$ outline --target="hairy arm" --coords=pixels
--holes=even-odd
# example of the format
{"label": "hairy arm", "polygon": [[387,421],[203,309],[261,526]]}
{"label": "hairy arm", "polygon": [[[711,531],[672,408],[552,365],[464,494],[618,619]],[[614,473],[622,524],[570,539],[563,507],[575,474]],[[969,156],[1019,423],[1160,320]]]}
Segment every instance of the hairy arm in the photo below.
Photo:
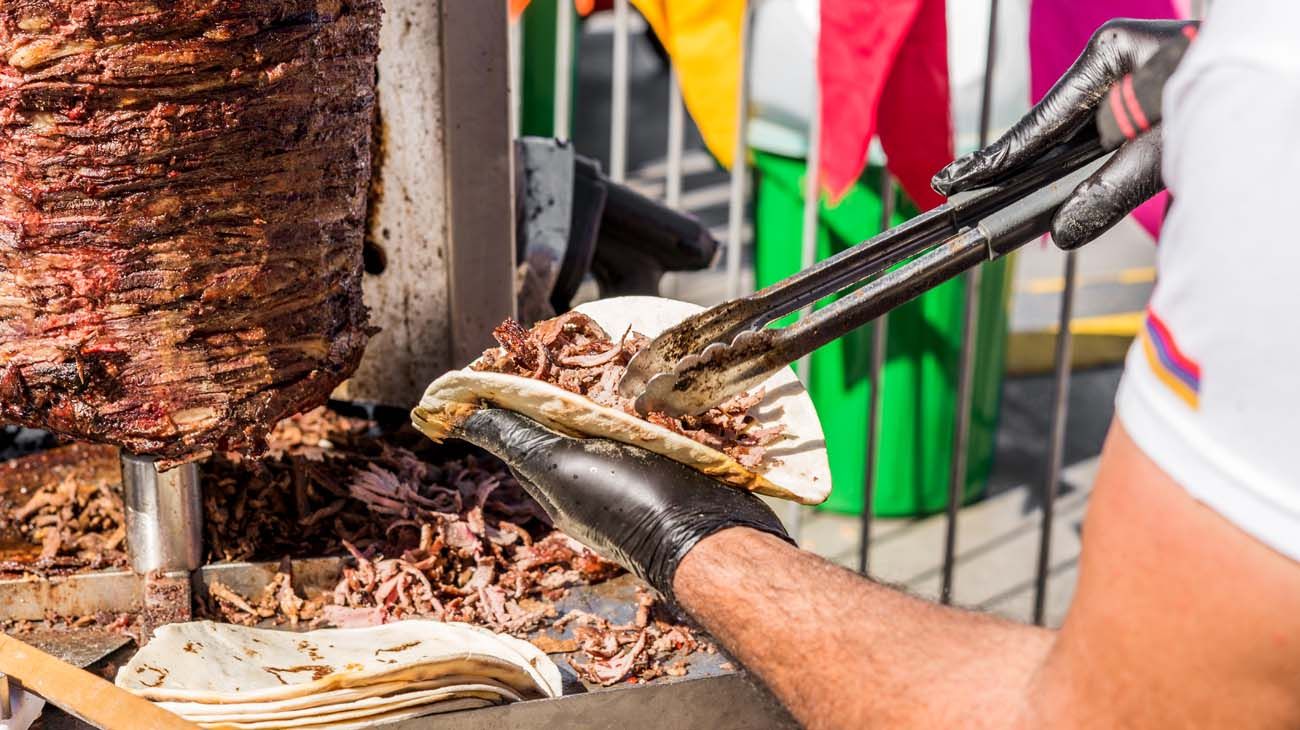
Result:
{"label": "hairy arm", "polygon": [[1140,452],[1119,426],[1108,440],[1088,516],[1077,596],[1062,630],[1050,632],[967,611],[937,606],[869,581],[770,536],[743,528],[729,529],[702,540],[683,560],[673,582],[678,600],[809,728],[916,727],[1295,727],[1300,721],[1300,566],[1265,547],[1195,501]]}

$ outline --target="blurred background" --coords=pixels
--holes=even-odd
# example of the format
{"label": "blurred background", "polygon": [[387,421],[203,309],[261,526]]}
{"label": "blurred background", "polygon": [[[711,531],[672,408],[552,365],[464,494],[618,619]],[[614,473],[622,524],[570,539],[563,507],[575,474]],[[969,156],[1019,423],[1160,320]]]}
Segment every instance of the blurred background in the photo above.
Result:
{"label": "blurred background", "polygon": [[[1201,17],[1205,4],[1186,0],[653,0],[511,0],[512,120],[518,135],[571,140],[575,153],[597,162],[609,178],[698,219],[720,245],[708,268],[665,274],[662,294],[709,306],[774,282],[943,201],[928,188],[928,178],[950,160],[994,138],[1021,117],[1071,63],[1100,24],[1113,17]],[[1060,624],[1073,591],[1081,525],[1123,360],[1155,281],[1154,247],[1165,202],[1161,196],[1083,251],[1067,256],[1045,240],[934,291],[822,350],[797,368],[818,404],[834,471],[833,497],[819,509],[777,507],[802,545],[845,565],[927,596],[1052,625]],[[575,302],[600,296],[590,279],[579,288]]]}

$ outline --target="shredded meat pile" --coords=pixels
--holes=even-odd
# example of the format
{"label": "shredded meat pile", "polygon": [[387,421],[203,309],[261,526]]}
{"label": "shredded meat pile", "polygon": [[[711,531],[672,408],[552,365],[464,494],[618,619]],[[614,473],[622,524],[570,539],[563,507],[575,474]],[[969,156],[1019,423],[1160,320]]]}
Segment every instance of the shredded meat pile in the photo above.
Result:
{"label": "shredded meat pile", "polygon": [[[618,394],[618,385],[632,357],[649,344],[649,337],[628,330],[616,342],[592,319],[578,312],[571,312],[537,324],[527,332],[515,321],[507,320],[493,332],[501,347],[489,349],[472,367],[477,370],[519,375],[545,381],[588,398],[596,403],[639,416],[631,400]],[[765,393],[761,389],[752,393],[743,393],[700,415],[675,418],[661,412],[651,412],[645,419],[725,453],[748,468],[774,465],[775,461],[767,457],[767,447],[783,437],[784,426],[763,427],[749,412],[763,400]]]}
{"label": "shredded meat pile", "polygon": [[[572,614],[559,618],[554,604],[572,587],[600,583],[623,572],[553,527],[501,462],[481,454],[452,454],[409,428],[382,434],[374,421],[343,416],[323,408],[282,421],[268,438],[269,455],[259,460],[221,454],[203,464],[206,561],[282,561],[280,573],[257,595],[246,596],[218,582],[210,586],[210,600],[200,613],[239,624],[359,626],[420,616],[466,622],[532,639],[547,652],[570,652],[576,670],[591,682],[607,684],[682,672],[690,652],[712,647],[652,607],[653,595],[641,595],[643,620],[623,627],[600,617]],[[120,537],[123,520],[117,477],[117,451],[112,447],[76,445],[13,460],[0,467],[0,484],[32,484],[31,496],[5,504],[5,518],[29,547],[22,561],[7,568],[40,574],[126,564]],[[286,559],[349,554],[354,560],[334,589],[306,599]],[[39,472],[59,477],[45,486],[4,473],[24,471],[24,465],[51,455],[76,466],[76,472],[42,466]],[[56,525],[60,550],[55,560],[32,561]],[[573,638],[555,638],[571,623]]]}
{"label": "shredded meat pile", "polygon": [[606,618],[580,611],[569,612],[552,627],[558,630],[569,624],[573,625],[574,642],[586,661],[571,663],[577,673],[589,683],[609,686],[626,680],[645,681],[664,675],[676,677],[685,676],[687,672],[685,657],[699,649],[711,653],[716,650],[712,645],[697,638],[690,629],[663,615],[662,606],[654,594],[638,590],[638,608],[634,621],[627,625],[614,625]]}
{"label": "shredded meat pile", "polygon": [[[0,464],[0,485],[4,486],[0,519],[0,540],[3,544],[0,573],[7,574],[35,572],[55,575],[79,570],[124,567],[127,563],[123,503],[116,487],[120,478],[116,450],[112,448],[77,444]],[[27,475],[36,470],[48,478],[33,481]]]}

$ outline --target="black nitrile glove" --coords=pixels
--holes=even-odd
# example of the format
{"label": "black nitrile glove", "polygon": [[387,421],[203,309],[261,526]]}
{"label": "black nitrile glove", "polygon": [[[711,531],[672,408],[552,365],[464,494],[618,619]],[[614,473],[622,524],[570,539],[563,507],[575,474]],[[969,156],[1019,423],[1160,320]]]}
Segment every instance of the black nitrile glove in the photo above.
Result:
{"label": "black nitrile glove", "polygon": [[[946,196],[987,185],[1008,176],[1093,123],[1099,106],[1116,83],[1150,59],[1167,42],[1184,42],[1184,28],[1195,23],[1179,21],[1113,20],[1100,27],[1081,56],[1037,105],[995,143],[953,162],[933,178],[933,189]],[[1059,248],[1072,250],[1097,237],[1164,188],[1161,176],[1161,129],[1157,123],[1121,146],[1107,164],[1078,186],[1072,196],[1058,210],[1052,222],[1053,239]]]}
{"label": "black nitrile glove", "polygon": [[563,436],[514,411],[487,408],[474,412],[457,427],[453,435],[476,444],[503,459],[552,519],[556,527],[633,572],[671,599],[672,583],[678,564],[699,540],[729,527],[745,526],[790,540],[776,515],[760,499],[737,488],[726,486],[688,467],[645,450],[605,439],[580,439]]}

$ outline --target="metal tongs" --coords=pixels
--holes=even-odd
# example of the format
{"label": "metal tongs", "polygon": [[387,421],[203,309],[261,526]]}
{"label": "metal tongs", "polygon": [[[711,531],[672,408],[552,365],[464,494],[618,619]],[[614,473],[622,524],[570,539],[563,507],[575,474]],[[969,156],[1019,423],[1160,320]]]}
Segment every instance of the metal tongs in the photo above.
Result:
{"label": "metal tongs", "polygon": [[[758,385],[774,373],[837,338],[987,260],[1000,257],[1045,234],[1056,211],[1078,185],[1106,162],[1110,151],[1162,121],[1162,88],[1191,42],[1189,34],[1165,45],[1137,71],[1116,83],[1095,115],[1095,125],[1087,124],[1065,144],[1035,160],[1010,178],[985,188],[955,195],[945,204],[745,298],[726,303],[691,317],[660,335],[632,359],[618,389],[624,397],[633,398],[640,414],[658,411],[677,416],[701,413],[729,398]],[[861,288],[781,329],[764,328],[766,324],[861,283]]]}
{"label": "metal tongs", "polygon": [[[777,371],[898,306],[980,264],[1007,254],[1046,233],[1055,212],[1079,183],[1094,172],[1110,157],[1095,134],[1088,134],[1044,156],[1008,181],[950,197],[948,202],[750,296],[728,302],[693,316],[664,332],[632,359],[618,390],[626,397],[634,397],[638,412],[660,411],[676,417],[701,413],[739,393],[754,388]],[[768,328],[764,325],[862,282],[861,288],[781,329]]]}

